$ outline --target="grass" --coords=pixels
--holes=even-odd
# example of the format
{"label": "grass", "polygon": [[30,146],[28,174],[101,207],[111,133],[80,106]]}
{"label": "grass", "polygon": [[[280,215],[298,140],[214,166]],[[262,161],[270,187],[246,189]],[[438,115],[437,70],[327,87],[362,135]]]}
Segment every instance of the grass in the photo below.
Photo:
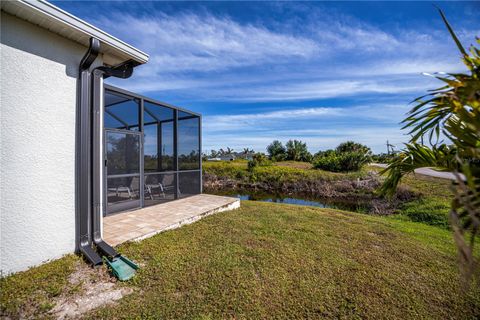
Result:
{"label": "grass", "polygon": [[65,291],[75,291],[75,287],[69,287],[68,277],[74,270],[74,264],[81,259],[76,256],[70,255],[66,257],[9,277],[0,278],[0,301],[1,311],[0,315],[9,315],[18,318],[23,318],[23,315],[34,314],[42,314],[48,312],[54,305],[51,301]]}
{"label": "grass", "polygon": [[285,167],[289,167],[301,169],[313,169],[313,165],[312,164],[307,162],[291,161],[281,161],[283,162],[278,162],[273,165]]}
{"label": "grass", "polygon": [[[410,200],[403,203],[397,210],[398,215],[395,218],[428,224],[446,229],[450,229],[449,214],[451,201],[453,197],[451,190],[451,180],[444,179],[417,174],[409,174],[402,178],[400,186],[415,193],[417,195],[416,199]],[[379,172],[383,169],[371,166],[368,170]]]}
{"label": "grass", "polygon": [[[363,215],[327,209],[243,201],[241,209],[210,216],[194,224],[163,233],[138,243],[127,243],[119,248],[122,253],[142,265],[138,275],[126,284],[135,290],[114,305],[98,309],[84,317],[91,318],[160,318],[193,319],[323,318],[368,319],[386,318],[395,319],[474,319],[480,317],[480,294],[478,286],[464,296],[460,289],[456,253],[450,232],[423,224],[387,217]],[[67,258],[2,279],[1,311],[15,318],[14,310],[25,308],[38,297],[50,299],[59,292],[48,293],[50,287],[70,290],[64,286],[66,275],[76,258]],[[41,317],[49,314],[37,306],[33,317]]]}
{"label": "grass", "polygon": [[404,218],[412,221],[419,222],[448,229],[450,228],[449,218],[450,206],[453,195],[450,189],[451,185],[450,180],[426,176],[418,174],[410,174],[403,178],[401,185],[409,189],[418,194],[418,198],[414,200],[407,202],[400,206],[398,213]]}

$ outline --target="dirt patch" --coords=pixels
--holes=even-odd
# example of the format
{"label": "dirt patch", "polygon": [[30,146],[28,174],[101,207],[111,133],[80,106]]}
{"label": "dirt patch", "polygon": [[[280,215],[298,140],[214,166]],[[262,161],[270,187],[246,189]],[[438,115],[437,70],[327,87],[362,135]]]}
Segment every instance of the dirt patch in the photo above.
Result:
{"label": "dirt patch", "polygon": [[113,303],[126,295],[131,294],[133,289],[121,286],[115,278],[111,277],[104,265],[100,268],[94,269],[84,263],[77,263],[75,272],[70,275],[69,279],[70,287],[69,291],[63,293],[53,301],[56,305],[49,313],[57,319],[65,319],[77,317],[89,311],[104,305]]}

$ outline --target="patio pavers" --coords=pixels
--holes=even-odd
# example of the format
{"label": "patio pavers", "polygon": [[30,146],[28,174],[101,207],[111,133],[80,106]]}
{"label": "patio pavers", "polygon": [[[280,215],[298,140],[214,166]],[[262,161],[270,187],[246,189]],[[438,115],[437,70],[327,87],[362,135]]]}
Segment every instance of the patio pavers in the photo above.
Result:
{"label": "patio pavers", "polygon": [[144,239],[163,231],[174,229],[186,224],[192,223],[206,216],[219,212],[235,209],[240,207],[240,200],[236,198],[204,194],[193,196],[148,207],[127,212],[120,213],[103,218],[103,237],[106,242],[114,246],[127,241]]}

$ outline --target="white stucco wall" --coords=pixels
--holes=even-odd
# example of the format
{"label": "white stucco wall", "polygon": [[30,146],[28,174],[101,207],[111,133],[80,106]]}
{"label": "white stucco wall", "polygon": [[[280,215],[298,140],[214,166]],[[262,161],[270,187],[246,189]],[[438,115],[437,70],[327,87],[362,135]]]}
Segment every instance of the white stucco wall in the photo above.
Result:
{"label": "white stucco wall", "polygon": [[19,271],[75,251],[75,137],[77,74],[79,62],[86,51],[85,47],[58,36],[46,30],[2,12],[1,17],[1,63],[0,72],[1,98],[0,102],[1,108],[0,144],[1,149],[0,168],[0,267],[3,274]]}

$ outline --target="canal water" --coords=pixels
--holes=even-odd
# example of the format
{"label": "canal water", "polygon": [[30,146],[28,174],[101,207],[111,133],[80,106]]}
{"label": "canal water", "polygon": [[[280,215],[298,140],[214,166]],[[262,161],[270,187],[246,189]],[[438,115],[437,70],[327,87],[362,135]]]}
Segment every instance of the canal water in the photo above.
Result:
{"label": "canal water", "polygon": [[238,198],[241,200],[245,200],[278,203],[291,204],[305,206],[310,206],[324,208],[331,208],[350,211],[365,213],[369,211],[369,204],[356,201],[338,200],[315,198],[299,195],[273,194],[264,193],[241,190],[242,191],[225,191],[215,192],[215,194],[229,196]]}

